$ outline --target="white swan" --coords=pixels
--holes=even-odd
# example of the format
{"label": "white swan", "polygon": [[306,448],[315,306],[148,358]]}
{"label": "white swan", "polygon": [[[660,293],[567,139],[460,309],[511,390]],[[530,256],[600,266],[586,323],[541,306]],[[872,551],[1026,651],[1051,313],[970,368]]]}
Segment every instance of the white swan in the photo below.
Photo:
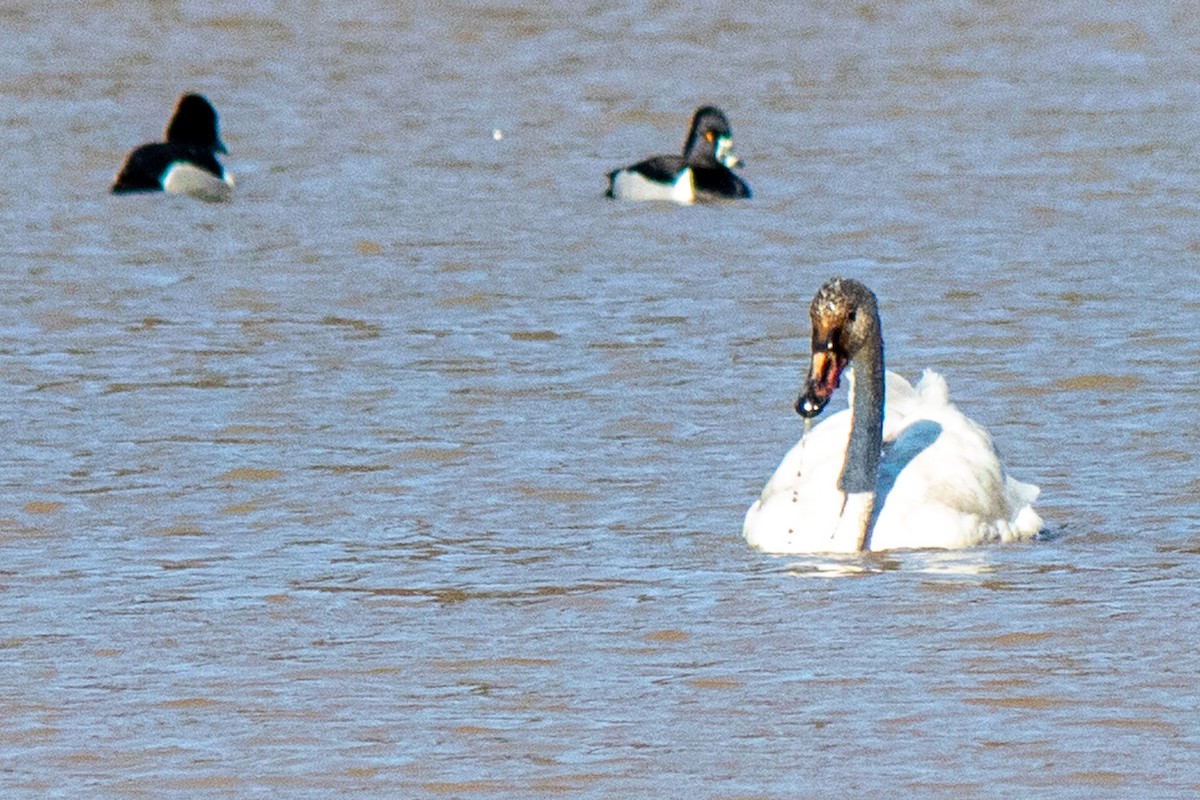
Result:
{"label": "white swan", "polygon": [[1032,506],[1040,489],[1012,478],[1005,473],[988,432],[949,404],[946,382],[928,369],[915,387],[896,373],[886,373],[886,408],[882,334],[875,295],[861,282],[837,277],[823,285],[812,301],[812,360],[803,391],[795,410],[807,419],[818,415],[830,399],[848,363],[854,362],[850,406],[810,430],[787,454],[745,518],[743,533],[750,546],[773,553],[853,552],[902,548],[957,548],[1031,538],[1042,529],[1042,520]]}

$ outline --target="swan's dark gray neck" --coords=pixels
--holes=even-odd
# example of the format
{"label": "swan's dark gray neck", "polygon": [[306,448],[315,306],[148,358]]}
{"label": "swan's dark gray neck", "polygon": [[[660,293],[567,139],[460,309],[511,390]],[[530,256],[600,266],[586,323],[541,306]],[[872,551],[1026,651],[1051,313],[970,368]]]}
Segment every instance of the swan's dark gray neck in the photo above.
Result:
{"label": "swan's dark gray neck", "polygon": [[870,337],[855,354],[853,360],[855,374],[852,410],[852,427],[840,483],[841,491],[848,493],[875,492],[882,441],[882,429],[885,394],[882,335],[877,326],[878,335]]}

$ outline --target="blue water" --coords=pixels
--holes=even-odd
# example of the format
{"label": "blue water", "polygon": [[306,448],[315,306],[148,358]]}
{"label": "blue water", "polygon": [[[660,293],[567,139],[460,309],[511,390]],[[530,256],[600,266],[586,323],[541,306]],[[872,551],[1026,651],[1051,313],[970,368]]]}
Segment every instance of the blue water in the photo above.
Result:
{"label": "blue water", "polygon": [[[19,3],[0,18],[5,176],[0,188],[0,434],[9,446],[0,467],[0,778],[5,797],[799,797],[1191,797],[1200,786],[1194,585],[1200,575],[1198,111],[1194,67],[1200,24],[1185,6],[876,4],[710,9],[671,2],[605,7],[462,4],[407,10],[361,1],[327,9],[196,4],[62,8]],[[954,402],[990,429],[1013,475],[1041,486],[1046,541],[959,553],[898,553],[846,559],[764,557],[743,545],[740,518],[802,427],[790,409],[803,372],[809,297],[833,273],[862,278],[880,295],[890,366],[913,378],[928,365],[946,375]],[[692,109],[708,101],[727,111],[755,198],[741,205],[685,208],[615,204],[602,199],[605,171],[681,145]],[[105,194],[125,151],[160,134],[178,93],[203,90],[217,106],[238,190],[232,205]]]}

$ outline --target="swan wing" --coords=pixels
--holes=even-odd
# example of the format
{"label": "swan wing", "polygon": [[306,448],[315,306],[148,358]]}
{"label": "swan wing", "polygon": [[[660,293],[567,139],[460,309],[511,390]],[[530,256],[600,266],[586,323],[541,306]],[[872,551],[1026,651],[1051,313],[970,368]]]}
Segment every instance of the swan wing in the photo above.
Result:
{"label": "swan wing", "polygon": [[[1007,476],[988,432],[949,403],[947,383],[938,373],[927,370],[915,386],[896,373],[888,372],[883,433],[885,447],[879,470],[876,503],[878,513],[869,544],[871,550],[902,548],[964,548],[988,542],[1027,539],[1039,532],[1043,522],[1031,506],[1040,490]],[[850,433],[850,411],[845,409],[819,423],[788,451],[757,501],[747,511],[742,532],[751,546],[773,553],[856,552],[857,540],[838,526],[846,496],[837,488]]]}
{"label": "swan wing", "polygon": [[1037,487],[1008,477],[988,431],[950,404],[945,380],[935,372],[927,371],[914,389],[920,398],[894,431],[885,431],[885,454],[881,459],[877,503],[880,509],[871,537],[871,549],[912,548],[958,548],[1030,538],[1040,530],[1043,523],[1031,506],[1039,491]]}

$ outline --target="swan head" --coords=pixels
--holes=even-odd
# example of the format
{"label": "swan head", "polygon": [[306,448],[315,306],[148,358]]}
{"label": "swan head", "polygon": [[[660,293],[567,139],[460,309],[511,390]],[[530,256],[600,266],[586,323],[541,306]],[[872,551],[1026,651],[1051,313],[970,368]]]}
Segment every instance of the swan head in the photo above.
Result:
{"label": "swan head", "polygon": [[803,389],[795,405],[796,412],[807,419],[820,414],[839,386],[841,377],[846,368],[864,346],[868,344],[881,347],[877,301],[873,292],[860,282],[853,279],[835,277],[826,282],[816,293],[810,307],[812,327],[811,361]]}

